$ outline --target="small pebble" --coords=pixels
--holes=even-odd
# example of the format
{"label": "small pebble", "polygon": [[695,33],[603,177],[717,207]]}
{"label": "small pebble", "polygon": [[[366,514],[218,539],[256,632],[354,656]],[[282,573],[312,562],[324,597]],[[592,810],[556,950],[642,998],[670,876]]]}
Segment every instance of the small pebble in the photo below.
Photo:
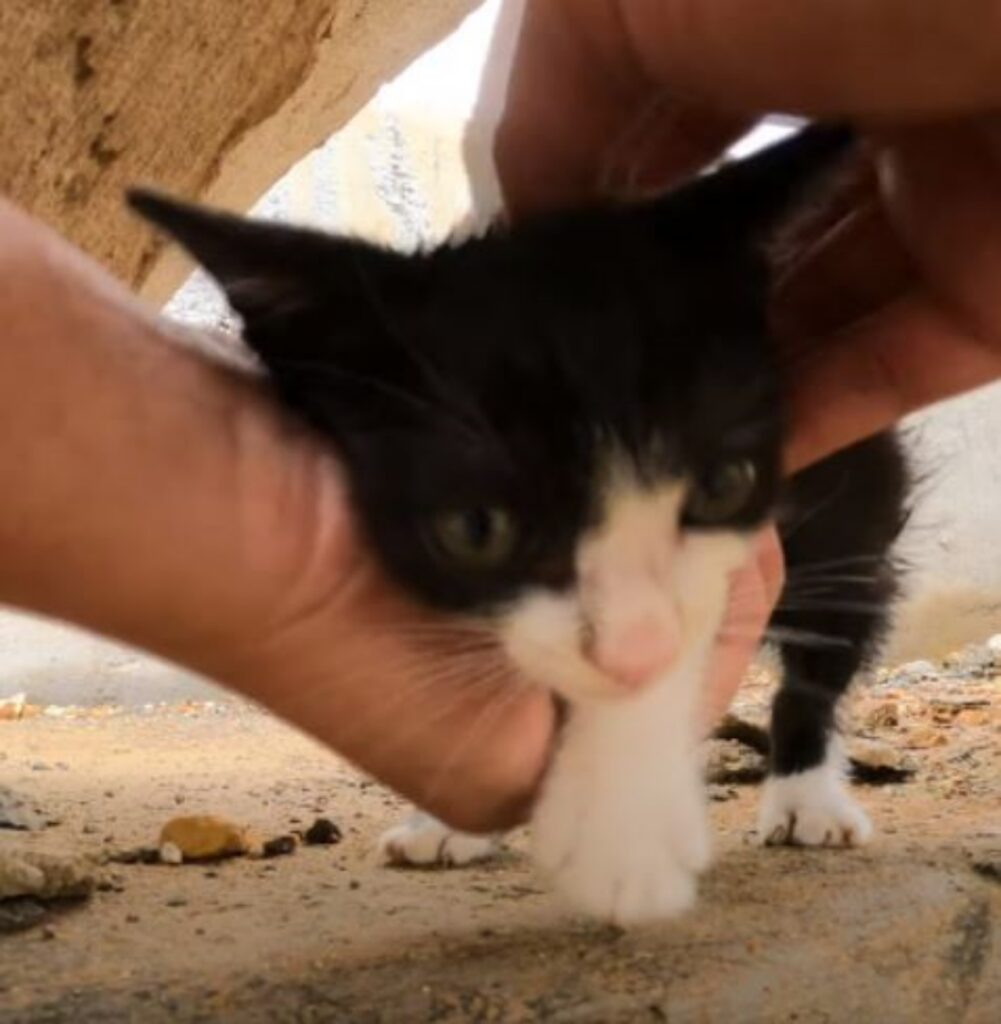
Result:
{"label": "small pebble", "polygon": [[162,863],[172,865],[178,865],[182,864],[184,860],[184,856],[178,845],[172,842],[165,842],[160,846],[159,853],[159,858]]}
{"label": "small pebble", "polygon": [[934,677],[938,672],[935,665],[927,660],[916,660],[899,666],[891,673],[892,682],[914,682],[924,679]]}
{"label": "small pebble", "polygon": [[263,844],[262,853],[265,858],[269,858],[288,855],[294,852],[297,844],[295,838],[290,835],[282,835],[267,841]]}
{"label": "small pebble", "polygon": [[340,828],[332,821],[326,818],[317,818],[305,833],[303,838],[306,844],[313,845],[332,845],[341,841],[342,835]]}

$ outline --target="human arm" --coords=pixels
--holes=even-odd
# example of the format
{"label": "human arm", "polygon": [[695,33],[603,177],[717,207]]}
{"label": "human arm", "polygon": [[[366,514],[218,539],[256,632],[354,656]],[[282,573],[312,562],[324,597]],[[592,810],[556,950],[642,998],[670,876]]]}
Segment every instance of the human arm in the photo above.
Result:
{"label": "human arm", "polygon": [[628,197],[681,178],[714,157],[762,112],[783,110],[821,117],[851,117],[863,131],[875,171],[833,223],[822,223],[787,268],[774,302],[792,426],[786,462],[792,470],[890,424],[918,408],[1001,376],[1001,204],[1001,129],[994,114],[1001,87],[995,64],[1001,5],[981,0],[944,5],[933,0],[813,0],[797,3],[769,0],[751,5],[735,0],[579,0],[564,5],[528,0],[505,113],[497,135],[497,159],[505,195],[515,213],[612,194]]}

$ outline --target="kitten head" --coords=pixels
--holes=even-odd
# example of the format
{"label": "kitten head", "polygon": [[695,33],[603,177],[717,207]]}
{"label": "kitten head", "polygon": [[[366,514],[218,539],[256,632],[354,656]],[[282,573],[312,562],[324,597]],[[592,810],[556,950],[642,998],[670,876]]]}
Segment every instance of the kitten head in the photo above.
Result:
{"label": "kitten head", "polygon": [[655,203],[564,212],[432,252],[404,256],[357,241],[210,212],[143,192],[130,195],[133,206],[180,241],[221,284],[281,397],[336,444],[346,463],[359,516],[391,576],[425,603],[487,622],[530,678],[570,697],[624,695],[646,686],[705,649],[720,624],[730,574],[743,560],[749,534],[768,517],[778,489],[781,422],[766,327],[767,270],[758,243],[806,179],[844,145],[837,132],[816,130],[770,152],[706,176]]}

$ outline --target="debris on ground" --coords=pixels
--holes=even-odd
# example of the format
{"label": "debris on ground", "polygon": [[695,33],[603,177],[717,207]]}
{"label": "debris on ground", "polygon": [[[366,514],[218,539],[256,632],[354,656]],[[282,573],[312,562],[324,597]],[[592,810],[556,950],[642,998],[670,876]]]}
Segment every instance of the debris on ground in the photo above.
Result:
{"label": "debris on ground", "polygon": [[45,828],[48,823],[45,815],[32,803],[27,798],[4,786],[0,786],[0,829],[23,831],[37,831]]}
{"label": "debris on ground", "polygon": [[[892,752],[918,771],[905,781],[857,792],[879,836],[864,852],[756,849],[752,835],[760,795],[742,784],[710,785],[716,862],[701,884],[698,909],[668,927],[627,936],[577,922],[537,880],[522,829],[510,837],[514,856],[458,874],[399,875],[376,867],[371,844],[401,814],[401,802],[309,739],[252,708],[208,713],[130,711],[72,722],[44,714],[33,721],[0,723],[0,766],[9,784],[61,816],[65,827],[34,833],[0,832],[0,842],[54,848],[65,839],[125,852],[109,859],[159,863],[158,828],[180,810],[222,808],[234,823],[252,823],[263,839],[301,828],[303,849],[284,859],[125,870],[125,896],[96,894],[83,911],[44,921],[45,902],[27,896],[5,904],[9,929],[42,922],[22,936],[0,936],[0,1018],[16,1020],[169,1020],[194,1024],[208,1017],[254,1021],[333,1017],[356,1020],[730,1020],[743,992],[758,1019],[789,1020],[851,1019],[895,1022],[997,1019],[1001,905],[1001,671],[937,666],[930,677],[906,682],[891,668],[860,681],[838,711],[847,747],[876,768],[896,765]],[[763,757],[775,672],[751,673],[735,703],[730,741],[745,748],[746,763],[725,746],[720,761],[728,771]],[[306,848],[306,835],[319,814],[335,819],[345,836],[336,853]],[[825,922],[811,943],[803,943],[803,916]],[[494,1000],[480,1010],[480,992]],[[54,770],[32,772],[40,760]]]}
{"label": "debris on ground", "polygon": [[736,713],[732,712],[725,715],[713,733],[713,738],[720,740],[733,740],[744,744],[765,757],[770,754],[770,736],[766,727],[758,723],[747,719]]}
{"label": "debris on ground", "polygon": [[[770,747],[770,739],[766,730],[731,713],[726,716],[708,743],[707,781],[714,784],[754,784],[763,780],[767,774],[767,759]],[[869,785],[882,785],[907,781],[918,769],[912,758],[892,745],[880,740],[851,735],[845,738],[852,782]]]}
{"label": "debris on ground", "polygon": [[303,834],[303,842],[308,845],[332,845],[340,842],[342,838],[342,832],[338,825],[328,818],[317,818],[314,822]]}
{"label": "debris on ground", "polygon": [[846,738],[846,749],[849,760],[851,778],[853,782],[868,785],[884,785],[905,782],[917,772],[917,764],[911,756],[889,743],[879,740],[852,735]]}
{"label": "debris on ground", "polygon": [[253,829],[214,815],[191,815],[171,818],[161,829],[157,847],[130,847],[107,854],[105,860],[119,864],[153,864],[180,865],[186,863],[202,863],[237,857],[273,858],[294,853],[300,843],[308,845],[334,845],[342,840],[342,832],[338,825],[328,818],[317,818],[305,832],[284,833],[263,841]]}
{"label": "debris on ground", "polygon": [[261,854],[264,858],[271,858],[279,856],[285,856],[294,853],[298,843],[294,835],[286,834],[268,840],[263,843]]}
{"label": "debris on ground", "polygon": [[162,828],[159,839],[160,860],[164,863],[177,864],[189,861],[209,861],[261,852],[261,845],[250,829],[214,815],[194,815],[171,818]]}
{"label": "debris on ground", "polygon": [[997,883],[1001,883],[1001,854],[984,857],[979,857],[973,860],[971,865],[975,873],[988,880]]}
{"label": "debris on ground", "polygon": [[15,721],[24,717],[24,710],[27,705],[26,693],[21,692],[6,698],[0,699],[0,721]]}
{"label": "debris on ground", "polygon": [[126,865],[139,864],[156,864],[161,862],[161,856],[160,849],[156,847],[135,847],[110,853],[107,857],[108,862]]}
{"label": "debris on ground", "polygon": [[85,855],[62,855],[27,849],[2,849],[0,853],[0,900],[22,896],[36,896],[44,899],[85,897],[92,893],[101,875],[98,864],[92,857]]}
{"label": "debris on ground", "polygon": [[42,924],[50,918],[51,908],[44,902],[34,897],[24,897],[14,897],[0,902],[0,935],[24,931]]}
{"label": "debris on ground", "polygon": [[743,785],[761,782],[767,776],[767,759],[757,751],[734,739],[710,739],[708,743],[705,777],[710,784],[722,785],[729,784]]}

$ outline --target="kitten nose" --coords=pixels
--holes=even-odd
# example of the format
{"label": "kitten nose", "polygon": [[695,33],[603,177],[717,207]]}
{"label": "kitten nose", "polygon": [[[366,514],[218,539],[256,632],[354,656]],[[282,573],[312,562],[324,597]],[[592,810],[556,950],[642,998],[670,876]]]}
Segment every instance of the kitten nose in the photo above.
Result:
{"label": "kitten nose", "polygon": [[591,660],[600,671],[629,689],[637,689],[669,669],[675,660],[678,646],[676,632],[671,623],[658,617],[645,619],[615,630],[609,635],[599,636],[590,653]]}

